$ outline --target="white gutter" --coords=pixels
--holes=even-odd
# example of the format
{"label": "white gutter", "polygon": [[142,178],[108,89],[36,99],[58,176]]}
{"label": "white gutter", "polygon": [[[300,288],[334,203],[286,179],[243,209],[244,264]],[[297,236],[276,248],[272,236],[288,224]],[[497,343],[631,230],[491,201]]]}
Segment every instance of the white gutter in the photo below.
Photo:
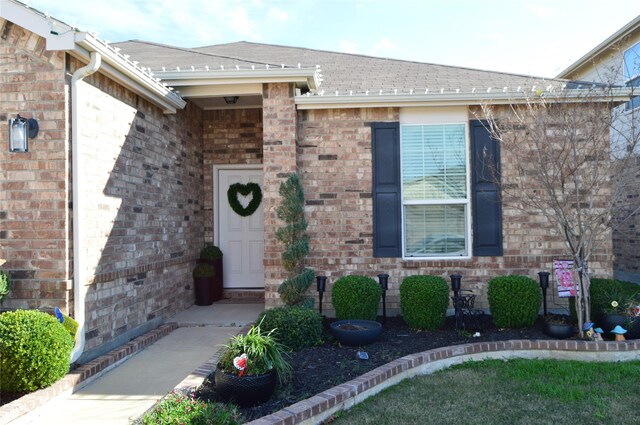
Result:
{"label": "white gutter", "polygon": [[103,59],[102,73],[136,93],[143,96],[162,109],[166,113],[175,113],[177,109],[185,108],[186,102],[147,70],[143,71],[138,65],[121,54],[113,47],[89,33],[83,32],[77,32],[75,36],[75,49],[68,53],[86,62],[89,58],[91,52],[99,52]]}
{"label": "white gutter", "polygon": [[84,180],[80,174],[81,133],[80,126],[81,121],[79,111],[81,103],[78,83],[88,76],[96,72],[100,67],[102,57],[100,53],[92,52],[89,64],[75,71],[71,81],[71,91],[72,99],[71,110],[72,116],[71,120],[72,126],[72,168],[73,190],[73,251],[74,277],[73,281],[74,289],[74,320],[78,322],[77,340],[70,358],[72,363],[78,359],[84,350],[85,340],[85,325],[86,321],[85,306],[86,291],[85,284],[85,274],[82,266],[83,248],[82,250],[83,238],[81,234],[83,229],[81,222],[82,218],[81,209],[81,196],[84,192]]}
{"label": "white gutter", "polygon": [[165,83],[173,87],[208,85],[235,84],[268,83],[300,83],[308,86],[310,90],[317,90],[322,80],[320,70],[315,67],[301,68],[288,68],[274,67],[267,69],[214,69],[206,71],[201,70],[163,71],[156,71],[156,75]]}
{"label": "white gutter", "polygon": [[464,106],[488,104],[516,104],[534,100],[542,95],[547,102],[579,103],[587,101],[608,102],[625,102],[629,100],[632,93],[631,88],[618,88],[602,91],[591,89],[556,90],[549,92],[545,91],[540,96],[535,93],[497,91],[493,93],[454,93],[414,94],[350,95],[346,94],[341,96],[329,95],[304,95],[295,97],[295,102],[299,110],[314,109],[353,108],[374,107],[408,107],[431,106]]}

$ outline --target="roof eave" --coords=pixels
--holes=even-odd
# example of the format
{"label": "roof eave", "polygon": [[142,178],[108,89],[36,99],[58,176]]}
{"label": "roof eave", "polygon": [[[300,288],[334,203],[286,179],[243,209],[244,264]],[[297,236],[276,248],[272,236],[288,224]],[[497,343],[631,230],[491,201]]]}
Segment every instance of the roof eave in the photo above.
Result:
{"label": "roof eave", "polygon": [[185,108],[186,101],[151,75],[144,72],[122,56],[111,46],[98,39],[89,33],[83,32],[75,32],[75,48],[68,53],[84,61],[89,60],[91,52],[101,53],[103,65],[100,70],[114,80],[138,94],[143,96],[167,113],[175,113],[177,109]]}
{"label": "roof eave", "polygon": [[207,85],[236,84],[269,83],[292,83],[301,84],[313,91],[317,90],[319,83],[319,71],[315,68],[272,68],[268,69],[217,69],[205,71],[199,70],[172,71],[160,72],[156,74],[165,83],[170,86],[175,87]]}
{"label": "roof eave", "polygon": [[[449,93],[424,95],[406,94],[400,95],[336,96],[295,96],[295,102],[299,110],[312,109],[326,109],[384,107],[410,107],[433,106],[475,106],[484,104],[501,105],[525,103],[541,97],[522,92],[501,92],[497,93]],[[620,103],[628,101],[632,92],[630,88],[618,88],[600,93],[589,90],[568,90],[542,93],[547,102],[581,103],[588,99],[592,101]]]}
{"label": "roof eave", "polygon": [[556,78],[571,78],[571,75],[586,64],[587,62],[591,62],[593,59],[609,49],[616,43],[622,39],[640,28],[640,15],[610,36],[564,70],[558,74]]}

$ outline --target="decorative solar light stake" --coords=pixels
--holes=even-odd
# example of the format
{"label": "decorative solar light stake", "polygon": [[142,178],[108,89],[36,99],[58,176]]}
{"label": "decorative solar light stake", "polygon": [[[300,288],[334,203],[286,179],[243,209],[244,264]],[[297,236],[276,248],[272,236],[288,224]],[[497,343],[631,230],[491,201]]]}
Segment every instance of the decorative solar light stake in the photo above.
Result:
{"label": "decorative solar light stake", "polygon": [[545,271],[543,271],[538,273],[539,277],[539,283],[542,290],[543,300],[543,313],[545,317],[547,314],[547,291],[549,284],[549,277],[550,273]]}
{"label": "decorative solar light stake", "polygon": [[461,288],[461,283],[462,275],[458,274],[452,274],[454,275],[450,275],[451,283],[451,287],[454,294],[454,298],[459,296],[459,292]]}
{"label": "decorative solar light stake", "polygon": [[9,119],[9,152],[28,152],[28,138],[34,138],[38,135],[39,127],[37,122],[34,118],[29,119],[23,118],[18,114],[15,119]]}
{"label": "decorative solar light stake", "polygon": [[378,274],[379,281],[381,288],[383,292],[382,294],[383,306],[383,324],[386,323],[386,292],[388,289],[388,283],[389,275],[387,274]]}
{"label": "decorative solar light stake", "polygon": [[319,313],[322,314],[322,306],[323,294],[326,290],[326,286],[327,276],[316,276],[317,286],[317,290],[319,294]]}

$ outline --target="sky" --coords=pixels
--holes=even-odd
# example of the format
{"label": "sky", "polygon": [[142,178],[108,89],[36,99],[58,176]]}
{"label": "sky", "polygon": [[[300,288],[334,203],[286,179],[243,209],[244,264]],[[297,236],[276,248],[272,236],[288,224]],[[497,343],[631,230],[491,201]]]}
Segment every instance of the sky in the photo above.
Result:
{"label": "sky", "polygon": [[247,41],[369,55],[546,77],[553,77],[640,14],[640,1],[636,0],[404,0],[28,0],[28,4],[84,31],[96,31],[99,37],[112,42],[136,39],[184,47],[195,47],[239,41]]}

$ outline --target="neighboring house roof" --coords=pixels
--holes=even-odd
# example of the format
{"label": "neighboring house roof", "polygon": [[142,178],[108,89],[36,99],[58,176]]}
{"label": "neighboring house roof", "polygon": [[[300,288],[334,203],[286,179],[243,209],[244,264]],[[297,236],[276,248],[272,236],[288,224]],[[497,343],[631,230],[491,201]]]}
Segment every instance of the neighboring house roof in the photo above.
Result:
{"label": "neighboring house roof", "polygon": [[564,70],[558,74],[557,78],[571,78],[575,75],[580,73],[581,68],[585,66],[591,66],[595,59],[602,54],[607,52],[610,48],[615,47],[616,44],[640,30],[640,15],[617,31],[579,59]]}

